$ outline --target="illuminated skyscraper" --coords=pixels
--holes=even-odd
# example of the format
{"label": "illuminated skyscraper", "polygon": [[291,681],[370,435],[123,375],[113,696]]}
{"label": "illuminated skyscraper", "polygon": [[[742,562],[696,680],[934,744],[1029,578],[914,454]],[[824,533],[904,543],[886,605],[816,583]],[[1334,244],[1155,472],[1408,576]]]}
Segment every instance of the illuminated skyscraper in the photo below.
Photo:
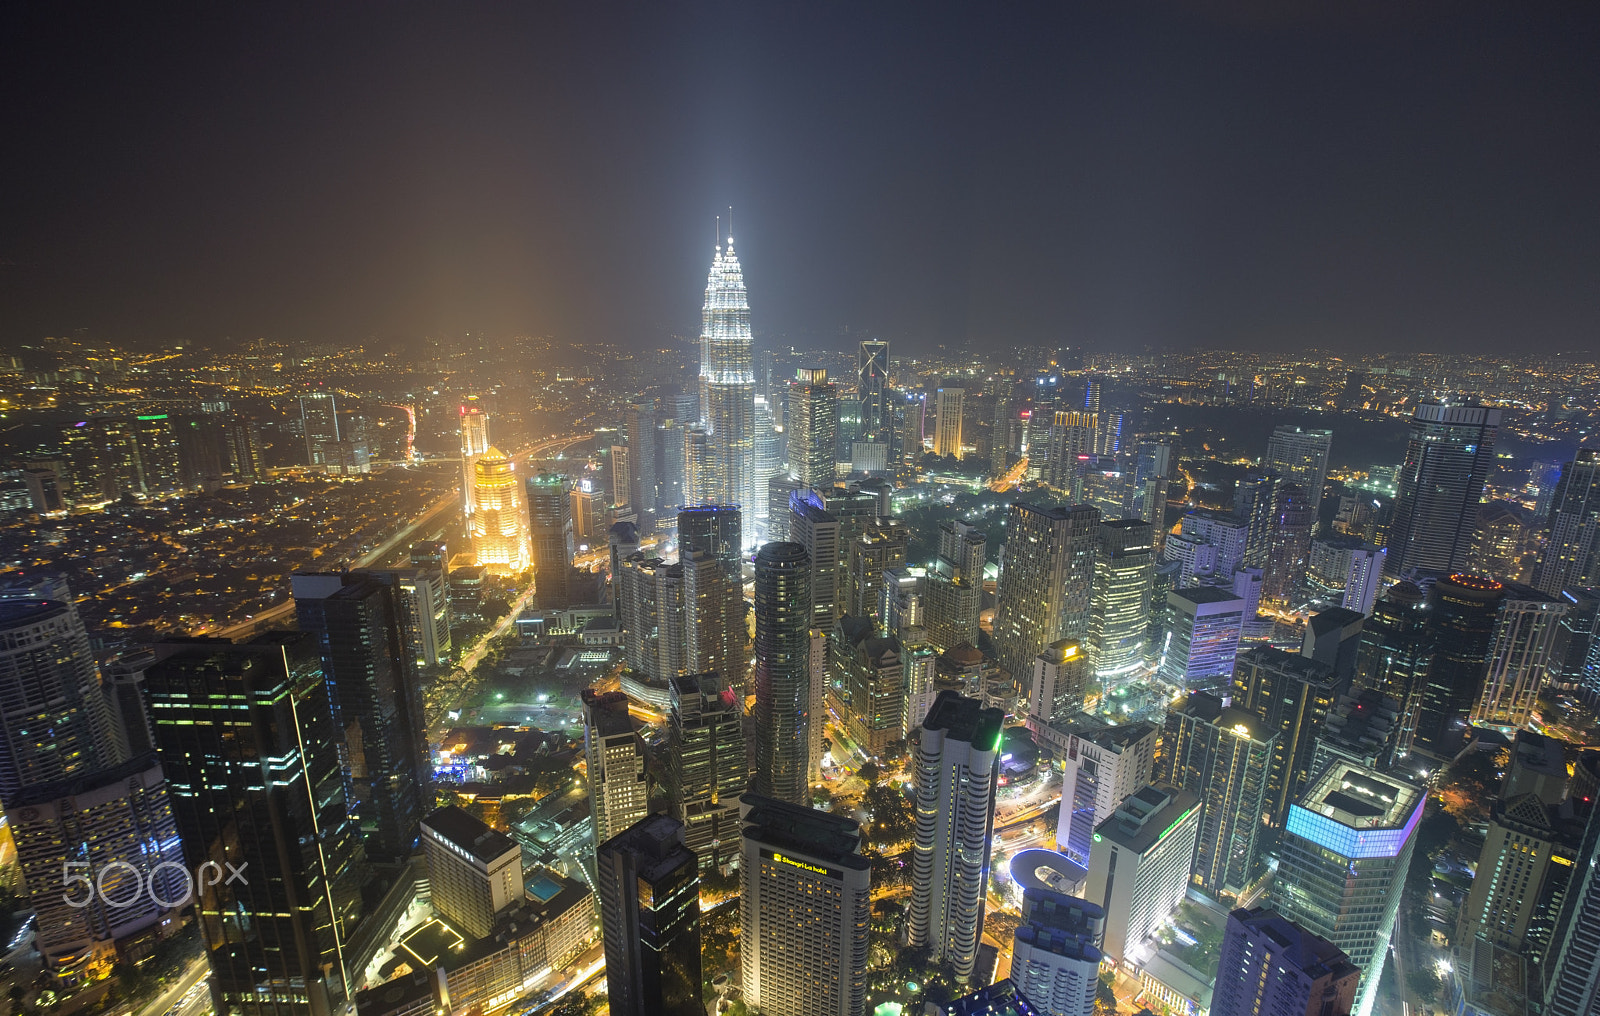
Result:
{"label": "illuminated skyscraper", "polygon": [[789,385],[787,422],[788,453],[791,475],[804,486],[816,488],[833,486],[835,471],[839,400],[838,386],[827,379],[827,372],[822,369],[801,369],[796,372],[796,380]]}
{"label": "illuminated skyscraper", "polygon": [[810,808],[749,793],[742,798],[744,858],[741,868],[740,931],[741,990],[750,1009],[772,1016],[866,1016],[870,902],[870,863],[860,852],[861,829],[855,820]]}
{"label": "illuminated skyscraper", "polygon": [[1200,824],[1200,801],[1196,794],[1168,786],[1148,785],[1128,797],[1093,830],[1085,900],[1100,907],[1105,915],[1103,951],[1120,963],[1174,913],[1186,895]]}
{"label": "illuminated skyscraper", "polygon": [[1136,518],[1101,522],[1099,552],[1096,559],[1092,606],[1086,648],[1096,675],[1103,679],[1125,675],[1142,666],[1149,618],[1149,599],[1154,560],[1152,526]]}
{"label": "illuminated skyscraper", "polygon": [[1290,807],[1284,836],[1279,845],[1280,862],[1273,889],[1277,909],[1286,917],[1343,950],[1363,974],[1353,1013],[1358,1016],[1371,1014],[1387,953],[1426,800],[1423,789],[1363,767],[1339,762],[1319,776],[1302,799]]}
{"label": "illuminated skyscraper", "polygon": [[856,394],[860,404],[859,415],[859,441],[890,445],[893,422],[889,388],[889,345],[887,341],[867,340],[861,342],[858,349]]}
{"label": "illuminated skyscraper", "polygon": [[[755,506],[754,383],[750,310],[741,268],[730,235],[726,248],[717,246],[709,275],[702,318],[700,388],[701,423],[707,434],[704,500],[712,503]],[[754,542],[754,529],[746,517],[744,542],[746,546]]]}
{"label": "illuminated skyscraper", "polygon": [[1312,770],[1316,736],[1324,729],[1329,715],[1336,705],[1341,684],[1332,667],[1302,655],[1292,654],[1270,646],[1256,646],[1240,656],[1235,667],[1233,705],[1253,714],[1266,734],[1276,733],[1272,769],[1269,775],[1264,818],[1280,826],[1290,803],[1297,800],[1315,774]]}
{"label": "illuminated skyscraper", "polygon": [[948,520],[941,523],[938,556],[935,566],[926,583],[928,641],[942,650],[949,650],[962,643],[977,645],[983,573],[987,557],[987,540],[983,533],[960,521]]}
{"label": "illuminated skyscraper", "polygon": [[1268,804],[1268,789],[1276,747],[1276,732],[1244,709],[1225,707],[1218,697],[1199,691],[1174,704],[1167,714],[1157,778],[1198,795],[1203,805],[1197,847],[1192,866],[1193,884],[1215,897],[1239,898],[1259,875],[1259,838]]}
{"label": "illuminated skyscraper", "polygon": [[596,843],[603,843],[649,814],[649,783],[645,765],[644,746],[630,717],[627,696],[620,692],[600,693],[591,688],[581,692],[585,731],[585,756]]}
{"label": "illuminated skyscraper", "polygon": [[937,389],[937,418],[933,452],[937,455],[962,458],[963,433],[962,420],[966,391],[961,387],[947,382]]}
{"label": "illuminated skyscraper", "polygon": [[473,492],[476,476],[475,465],[479,457],[489,450],[488,431],[488,415],[475,406],[462,405],[459,409],[459,431],[461,444],[463,505],[465,515],[470,517],[474,510]]}
{"label": "illuminated skyscraper", "polygon": [[740,822],[738,798],[749,789],[750,777],[743,731],[743,703],[741,698],[714,673],[673,677],[670,682],[670,725],[668,737],[672,812],[684,828],[684,841],[699,858],[699,867],[704,870],[735,863],[740,856]]}
{"label": "illuminated skyscraper", "polygon": [[1100,512],[1091,506],[1059,507],[1017,503],[1011,505],[1007,523],[1007,540],[999,582],[994,637],[1001,665],[1018,680],[1031,671],[1032,660],[1048,645],[1062,638],[1083,639],[1088,633],[1092,589],[1100,530]]}
{"label": "illuminated skyscraper", "polygon": [[517,574],[529,566],[530,546],[527,517],[523,509],[513,463],[492,445],[474,464],[472,532],[473,549],[479,566],[491,571]]}
{"label": "illuminated skyscraper", "polygon": [[1482,684],[1470,717],[1473,725],[1495,727],[1509,733],[1526,726],[1540,693],[1552,683],[1560,681],[1569,632],[1562,623],[1570,604],[1518,583],[1507,583],[1505,596],[1500,602]]}
{"label": "illuminated skyscraper", "polygon": [[1403,577],[1415,570],[1446,572],[1465,569],[1485,482],[1495,460],[1494,447],[1502,413],[1498,409],[1422,403],[1415,409],[1406,458],[1397,476],[1398,491],[1389,532],[1387,573]]}
{"label": "illuminated skyscraper", "polygon": [[911,947],[929,946],[930,960],[950,962],[959,983],[968,981],[974,972],[984,916],[992,838],[1003,712],[949,690],[941,691],[925,718],[916,752],[916,831],[912,867],[912,897],[907,934]]}
{"label": "illuminated skyscraper", "polygon": [[1417,715],[1434,653],[1434,631],[1430,624],[1423,592],[1413,583],[1402,581],[1391,587],[1384,596],[1374,603],[1371,615],[1364,624],[1357,656],[1355,682],[1359,688],[1374,690],[1391,697],[1400,704],[1394,748],[1398,756],[1410,753],[1417,728]]}

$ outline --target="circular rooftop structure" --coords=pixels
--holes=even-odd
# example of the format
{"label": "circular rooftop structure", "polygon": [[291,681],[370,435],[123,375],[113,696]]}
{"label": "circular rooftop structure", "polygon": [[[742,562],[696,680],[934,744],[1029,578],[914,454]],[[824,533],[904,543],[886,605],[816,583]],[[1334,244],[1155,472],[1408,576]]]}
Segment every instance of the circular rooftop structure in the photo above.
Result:
{"label": "circular rooftop structure", "polygon": [[1035,889],[1072,894],[1074,889],[1087,881],[1087,871],[1084,867],[1058,851],[1042,848],[1030,848],[1020,851],[1011,858],[1010,865],[1011,878],[1024,890]]}

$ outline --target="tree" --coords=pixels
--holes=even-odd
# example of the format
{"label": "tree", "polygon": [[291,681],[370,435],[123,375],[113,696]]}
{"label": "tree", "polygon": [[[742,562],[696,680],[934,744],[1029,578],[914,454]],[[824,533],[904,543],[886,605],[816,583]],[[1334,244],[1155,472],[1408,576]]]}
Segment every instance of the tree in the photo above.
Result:
{"label": "tree", "polygon": [[869,789],[876,785],[881,778],[881,770],[876,762],[868,761],[859,770],[857,775]]}

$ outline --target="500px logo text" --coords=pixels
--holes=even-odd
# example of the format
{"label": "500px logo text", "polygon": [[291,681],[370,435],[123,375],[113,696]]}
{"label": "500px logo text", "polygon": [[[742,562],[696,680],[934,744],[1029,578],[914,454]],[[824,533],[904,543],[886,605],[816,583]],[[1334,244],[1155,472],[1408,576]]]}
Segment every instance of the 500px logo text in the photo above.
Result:
{"label": "500px logo text", "polygon": [[[232,862],[224,862],[226,869],[213,860],[202,863],[191,878],[189,873],[179,862],[167,861],[154,865],[147,878],[133,864],[115,859],[101,868],[92,879],[87,870],[92,866],[86,861],[62,861],[63,902],[74,908],[88,907],[97,897],[102,904],[114,908],[133,906],[147,899],[169,909],[184,906],[207,887],[238,882],[249,884],[244,874],[248,861],[235,866]],[[173,883],[181,884],[183,894],[176,899],[164,898],[160,890],[164,889],[171,896],[175,887]],[[108,886],[108,876],[123,869],[131,878],[114,878]],[[72,896],[76,883],[81,883],[85,893],[78,899]],[[163,869],[176,873],[162,876]]]}

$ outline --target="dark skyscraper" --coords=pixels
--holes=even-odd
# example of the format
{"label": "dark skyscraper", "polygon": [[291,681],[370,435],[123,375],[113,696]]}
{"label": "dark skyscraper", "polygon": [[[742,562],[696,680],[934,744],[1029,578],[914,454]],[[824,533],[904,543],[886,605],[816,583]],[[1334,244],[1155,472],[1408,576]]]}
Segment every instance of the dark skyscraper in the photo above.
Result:
{"label": "dark skyscraper", "polygon": [[420,820],[429,808],[429,775],[420,684],[403,648],[402,623],[395,588],[356,573],[338,574],[299,574],[291,577],[299,629],[316,639],[343,744],[351,798],[348,808],[362,831],[370,858],[401,861],[415,848]]}
{"label": "dark skyscraper", "polygon": [[811,716],[810,638],[811,566],[803,545],[783,542],[764,544],[755,558],[755,764],[754,790],[761,795],[796,804],[809,805],[810,795],[808,786],[810,725],[816,719]]}
{"label": "dark skyscraper", "polygon": [[525,484],[526,501],[529,517],[532,555],[538,603],[544,609],[564,607],[569,603],[569,575],[575,550],[569,487],[564,476],[541,473],[528,478]]}
{"label": "dark skyscraper", "polygon": [[314,637],[299,633],[269,633],[242,645],[221,639],[187,639],[157,645],[157,659],[145,674],[156,744],[170,785],[172,806],[188,869],[215,861],[221,871],[242,870],[247,875],[207,888],[195,909],[211,970],[210,986],[215,1012],[245,1016],[319,1016],[339,1010],[352,989],[346,946],[360,913],[360,837],[347,811],[338,748],[340,738]]}
{"label": "dark skyscraper", "polygon": [[698,855],[703,870],[734,862],[740,854],[738,797],[749,789],[750,777],[743,726],[743,700],[715,674],[677,676],[670,681],[669,768],[673,815],[684,825],[684,842]]}
{"label": "dark skyscraper", "polygon": [[1281,607],[1291,606],[1299,599],[1308,564],[1312,534],[1317,518],[1317,505],[1306,488],[1294,483],[1279,482],[1276,486],[1265,560],[1261,596],[1262,601]]}
{"label": "dark skyscraper", "polygon": [[1497,409],[1422,403],[1415,409],[1406,457],[1397,476],[1398,489],[1388,539],[1387,573],[1403,577],[1417,570],[1443,573],[1465,569],[1485,482],[1494,462],[1494,447],[1502,411]]}
{"label": "dark skyscraper", "polygon": [[705,1016],[701,999],[702,981],[698,867],[695,854],[684,843],[683,825],[662,814],[647,817],[597,847],[597,864],[608,1001],[615,1016]]}
{"label": "dark skyscraper", "polygon": [[1390,696],[1400,704],[1395,749],[1398,754],[1409,753],[1416,734],[1418,713],[1434,652],[1434,631],[1430,624],[1424,593],[1413,583],[1402,581],[1394,585],[1374,605],[1372,615],[1365,621],[1357,653],[1355,682],[1357,686]]}
{"label": "dark skyscraper", "polygon": [[1534,585],[1551,596],[1557,596],[1565,589],[1600,585],[1600,449],[1580,449],[1574,460],[1563,469],[1550,504],[1549,525],[1546,544],[1538,565]]}
{"label": "dark skyscraper", "polygon": [[889,345],[888,341],[864,340],[858,347],[856,396],[859,401],[859,428],[857,440],[892,445],[893,413],[890,405],[889,372]]}
{"label": "dark skyscraper", "polygon": [[1418,699],[1413,749],[1441,760],[1453,758],[1463,745],[1468,730],[1465,721],[1477,698],[1505,589],[1501,583],[1482,576],[1459,574],[1437,580],[1430,588],[1427,601],[1435,642],[1435,652]]}
{"label": "dark skyscraper", "polygon": [[1267,735],[1276,732],[1273,765],[1268,781],[1266,814],[1273,825],[1281,827],[1289,805],[1298,798],[1315,773],[1311,771],[1316,739],[1337,701],[1340,684],[1332,668],[1311,659],[1268,646],[1258,646],[1239,656],[1234,679],[1234,705],[1250,712],[1261,722]]}

